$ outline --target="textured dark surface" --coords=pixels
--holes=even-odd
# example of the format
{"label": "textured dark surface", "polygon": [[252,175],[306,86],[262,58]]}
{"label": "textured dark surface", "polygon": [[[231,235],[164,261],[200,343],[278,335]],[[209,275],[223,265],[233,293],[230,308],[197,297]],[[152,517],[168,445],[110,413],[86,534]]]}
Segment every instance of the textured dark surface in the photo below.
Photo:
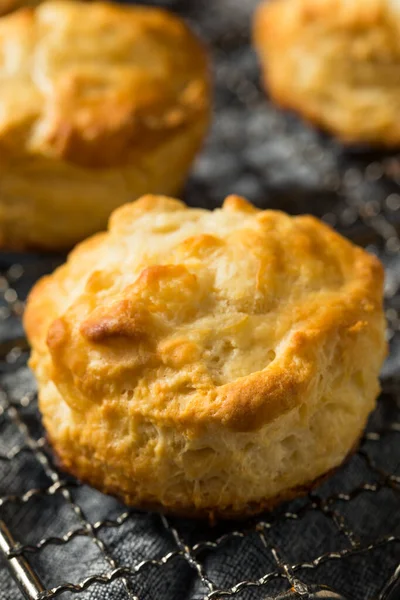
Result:
{"label": "textured dark surface", "polygon": [[[260,90],[257,61],[249,45],[250,19],[255,0],[183,1],[160,3],[185,15],[210,46],[215,78],[215,118],[210,136],[183,196],[190,205],[215,207],[231,192],[243,194],[260,206],[281,209],[294,213],[312,212],[381,257],[387,269],[386,297],[391,353],[383,372],[383,393],[359,450],[346,465],[308,497],[283,506],[274,513],[246,523],[224,523],[212,528],[196,522],[131,511],[116,501],[78,483],[56,470],[43,437],[34,391],[34,382],[26,366],[27,350],[20,322],[22,302],[33,282],[43,273],[51,271],[63,257],[0,254],[0,517],[6,522],[16,541],[15,554],[22,552],[40,577],[46,591],[41,598],[54,597],[50,589],[68,582],[79,589],[87,579],[88,588],[76,597],[94,600],[110,599],[171,600],[233,597],[242,600],[274,597],[294,587],[299,598],[307,598],[313,584],[326,584],[350,600],[377,599],[400,562],[400,388],[399,373],[400,244],[396,229],[400,221],[400,155],[342,148],[337,142],[271,105]],[[21,596],[3,562],[0,566],[0,600],[16,600]],[[113,577],[113,583],[96,583]],[[74,597],[68,590],[61,598]]]}

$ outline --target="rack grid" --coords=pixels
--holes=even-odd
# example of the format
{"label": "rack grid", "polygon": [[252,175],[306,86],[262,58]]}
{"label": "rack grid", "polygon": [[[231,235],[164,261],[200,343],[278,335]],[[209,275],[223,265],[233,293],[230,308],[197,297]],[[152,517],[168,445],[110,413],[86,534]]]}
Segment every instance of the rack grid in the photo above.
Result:
{"label": "rack grid", "polygon": [[21,324],[25,296],[35,280],[61,262],[62,256],[0,254],[0,550],[8,571],[0,568],[0,590],[10,590],[4,598],[19,598],[14,579],[27,599],[43,600],[58,597],[100,598],[142,600],[294,598],[311,598],[392,600],[400,595],[400,380],[397,373],[400,362],[400,155],[393,153],[377,154],[364,149],[346,150],[326,136],[271,105],[260,88],[258,66],[249,42],[249,20],[255,1],[223,0],[208,7],[206,0],[189,3],[181,1],[163,2],[190,20],[210,46],[215,67],[215,122],[208,142],[187,187],[185,199],[191,204],[214,208],[229,192],[242,193],[262,207],[280,208],[293,213],[312,212],[381,258],[387,269],[385,295],[391,353],[382,374],[382,395],[357,452],[328,480],[305,497],[284,505],[272,513],[241,523],[220,523],[212,528],[204,524],[130,509],[65,475],[54,462],[40,422],[34,383],[26,365],[28,350]]}

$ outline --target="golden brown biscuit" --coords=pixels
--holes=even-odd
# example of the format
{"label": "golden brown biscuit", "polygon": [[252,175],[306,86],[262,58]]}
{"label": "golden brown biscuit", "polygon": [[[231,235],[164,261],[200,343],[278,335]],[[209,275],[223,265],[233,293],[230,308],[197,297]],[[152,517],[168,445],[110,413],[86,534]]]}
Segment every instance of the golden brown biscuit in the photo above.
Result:
{"label": "golden brown biscuit", "polygon": [[0,16],[8,13],[18,9],[22,7],[31,6],[35,6],[40,3],[41,0],[0,0]]}
{"label": "golden brown biscuit", "polygon": [[50,440],[66,469],[106,492],[115,493],[131,505],[160,507],[178,513],[230,517],[251,514],[290,496],[342,462],[360,436],[379,390],[378,375],[386,351],[382,305],[383,270],[378,260],[310,216],[291,217],[276,211],[259,211],[238,196],[228,196],[221,210],[189,209],[179,201],[159,196],[147,196],[114,212],[108,230],[84,242],[72,252],[66,264],[34,286],[25,315],[25,326],[33,351],[30,364],[39,382],[40,406]]}
{"label": "golden brown biscuit", "polygon": [[349,143],[362,143],[386,146],[400,146],[400,16],[399,3],[394,0],[354,0],[350,2],[343,0],[273,0],[261,4],[255,15],[254,28],[254,38],[264,72],[265,83],[272,98],[283,106],[294,110]]}
{"label": "golden brown biscuit", "polygon": [[147,192],[173,193],[182,185],[190,165],[203,139],[210,116],[210,100],[207,61],[203,47],[179,18],[160,9],[140,7],[125,7],[104,3],[84,3],[53,0],[42,4],[36,9],[22,10],[0,19],[0,244],[13,247],[63,248],[106,226],[108,216],[114,208]]}

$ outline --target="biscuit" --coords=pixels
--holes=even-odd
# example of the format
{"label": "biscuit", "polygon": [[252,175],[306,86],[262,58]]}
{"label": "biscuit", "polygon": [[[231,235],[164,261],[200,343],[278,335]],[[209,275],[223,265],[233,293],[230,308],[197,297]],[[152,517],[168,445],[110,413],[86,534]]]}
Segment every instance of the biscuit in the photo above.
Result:
{"label": "biscuit", "polygon": [[30,6],[34,6],[40,3],[41,0],[0,0],[0,16],[1,16],[18,9],[22,7]]}
{"label": "biscuit", "polygon": [[291,217],[279,211],[259,211],[240,197],[230,195],[219,210],[190,209],[176,199],[148,195],[113,212],[107,233],[100,233],[79,245],[60,268],[37,283],[31,293],[23,321],[33,350],[30,365],[38,379],[40,407],[49,438],[65,469],[103,491],[109,492],[138,507],[158,506],[171,513],[235,517],[253,514],[293,495],[341,463],[360,438],[379,391],[378,375],[386,352],[382,304],[383,270],[379,261],[311,216]]}
{"label": "biscuit", "polygon": [[23,9],[0,19],[0,244],[12,248],[63,249],[105,227],[110,213],[118,206],[147,193],[175,193],[183,184],[191,163],[203,140],[210,118],[210,87],[207,59],[203,46],[179,18],[161,9],[55,0],[40,4],[36,9]]}
{"label": "biscuit", "polygon": [[343,0],[273,0],[261,4],[256,12],[254,22],[254,39],[263,70],[266,87],[273,100],[285,108],[292,109],[349,144],[393,147],[400,145],[400,121],[398,117],[400,110],[400,18],[399,3],[392,0],[354,0],[350,2]]}

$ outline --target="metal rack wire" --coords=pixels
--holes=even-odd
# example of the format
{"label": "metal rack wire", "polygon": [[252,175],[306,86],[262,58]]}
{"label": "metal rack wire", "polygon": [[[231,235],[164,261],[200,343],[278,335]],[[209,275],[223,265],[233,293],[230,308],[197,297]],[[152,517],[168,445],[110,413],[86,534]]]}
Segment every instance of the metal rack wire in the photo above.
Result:
{"label": "metal rack wire", "polygon": [[[13,426],[20,435],[20,441],[0,454],[0,460],[5,466],[19,459],[24,466],[28,455],[32,457],[47,478],[48,486],[30,488],[23,493],[3,494],[0,499],[0,515],[4,519],[4,509],[9,506],[29,504],[34,498],[61,496],[77,517],[77,526],[60,535],[48,535],[33,543],[16,542],[5,521],[0,520],[0,547],[7,560],[11,570],[27,598],[52,598],[66,591],[81,592],[95,584],[105,584],[122,579],[127,598],[139,598],[134,587],[135,576],[151,568],[162,571],[165,565],[185,561],[203,585],[206,599],[239,596],[242,591],[254,588],[268,589],[268,584],[280,580],[301,597],[309,588],[302,575],[333,561],[342,561],[400,544],[400,536],[390,531],[369,540],[356,531],[340,507],[353,502],[359,497],[378,494],[384,490],[394,491],[397,501],[395,505],[400,514],[400,476],[384,469],[375,462],[373,456],[385,450],[388,437],[400,435],[400,412],[397,385],[390,381],[384,390],[386,407],[391,406],[391,419],[382,419],[381,427],[368,430],[355,458],[363,462],[369,476],[363,475],[364,480],[347,491],[337,491],[326,495],[313,491],[305,501],[276,513],[226,532],[212,540],[200,541],[192,545],[186,542],[181,531],[185,523],[173,521],[163,516],[157,516],[161,526],[161,536],[168,536],[173,542],[174,548],[161,556],[155,556],[126,565],[119,562],[100,536],[101,531],[108,528],[117,530],[130,521],[141,517],[137,511],[124,509],[116,518],[105,518],[94,522],[85,515],[85,511],[74,498],[73,491],[80,484],[63,476],[53,464],[43,436],[32,433],[30,421],[25,412],[37,419],[35,393],[16,394],[1,387],[1,426]],[[75,582],[61,583],[47,589],[40,580],[40,574],[35,572],[29,564],[30,557],[52,546],[62,547],[68,551],[68,545],[77,537],[85,537],[96,546],[107,564],[107,568]],[[277,525],[287,524],[300,522],[310,513],[320,513],[332,524],[343,540],[340,548],[322,553],[297,562],[284,560],[285,553],[271,534]],[[233,540],[250,540],[254,544],[256,538],[259,547],[272,557],[271,567],[259,577],[238,580],[228,587],[220,587],[209,573],[203,559],[204,555],[221,550]],[[24,353],[11,348],[5,357],[7,386],[13,374],[23,369]],[[9,278],[3,272],[3,295],[9,310],[6,320],[12,319],[12,315],[20,312],[18,294],[10,293]],[[40,424],[34,423],[33,431],[40,430]],[[373,453],[368,449],[371,445],[375,446]],[[400,452],[396,458],[400,464]],[[387,598],[382,591],[381,599]]]}
{"label": "metal rack wire", "polygon": [[[279,579],[300,596],[308,589],[300,575],[306,571],[316,570],[325,563],[341,560],[400,544],[400,536],[392,533],[387,533],[369,542],[364,541],[337,507],[342,504],[350,503],[362,495],[376,494],[385,489],[399,493],[400,476],[387,472],[377,466],[364,446],[369,443],[385,445],[386,436],[400,434],[400,420],[392,421],[378,431],[367,431],[358,454],[373,476],[374,482],[364,482],[352,488],[350,492],[340,492],[324,497],[317,493],[311,493],[305,502],[297,508],[286,507],[284,511],[255,521],[239,529],[233,529],[212,541],[208,540],[191,545],[187,544],[177,526],[169,519],[163,516],[158,517],[164,534],[171,537],[175,544],[175,549],[161,556],[138,561],[132,565],[119,564],[100,537],[99,532],[106,528],[119,528],[128,521],[137,518],[138,512],[125,509],[117,518],[100,520],[93,523],[86,517],[83,509],[73,498],[71,490],[78,486],[77,482],[66,480],[53,465],[45,449],[46,445],[44,437],[34,438],[24,418],[24,410],[36,402],[34,395],[25,395],[13,402],[3,391],[2,402],[2,417],[15,425],[22,437],[22,444],[11,448],[0,456],[0,460],[6,463],[26,454],[31,454],[43,469],[51,483],[43,488],[31,488],[22,495],[12,494],[2,496],[0,502],[1,510],[8,504],[27,504],[35,497],[61,495],[71,507],[80,525],[61,536],[47,536],[32,544],[19,543],[14,540],[4,521],[0,521],[0,547],[27,598],[52,598],[65,591],[78,592],[83,591],[96,583],[105,584],[121,578],[124,582],[127,598],[137,598],[132,582],[139,573],[149,568],[162,569],[167,563],[185,561],[200,580],[207,591],[204,597],[211,599],[236,596],[245,589],[262,587],[266,590],[270,582]],[[62,583],[46,590],[38,576],[29,565],[29,557],[52,545],[68,547],[69,542],[80,535],[91,540],[104,556],[109,568],[74,583]],[[326,552],[297,563],[285,561],[278,544],[270,539],[270,534],[277,523],[289,523],[299,521],[309,512],[319,512],[332,522],[343,537],[344,544],[340,549]],[[237,581],[228,588],[221,588],[209,575],[202,559],[203,554],[222,548],[232,540],[245,539],[249,536],[257,536],[266,553],[270,553],[273,559],[273,567],[258,578]],[[387,598],[383,592],[381,598]]]}
{"label": "metal rack wire", "polygon": [[[253,3],[225,0],[211,8],[205,3],[170,2],[171,6],[189,17],[211,46],[215,65],[216,113],[213,132],[185,193],[188,203],[212,207],[230,192],[243,193],[260,205],[296,212],[313,212],[380,256],[387,268],[386,303],[391,353],[383,374],[383,393],[358,451],[333,477],[306,497],[243,524],[218,524],[214,529],[194,522],[131,510],[64,475],[54,463],[40,423],[34,385],[26,367],[27,347],[20,323],[25,295],[34,281],[57,264],[59,257],[0,255],[0,550],[6,566],[26,598],[40,600],[63,597],[151,600],[208,599],[311,598],[392,600],[400,595],[400,381],[396,375],[400,361],[400,237],[400,155],[344,151],[339,145],[270,105],[259,88],[257,63],[249,47],[248,17]],[[7,598],[20,597],[4,570],[0,569],[0,592],[10,586]]]}

